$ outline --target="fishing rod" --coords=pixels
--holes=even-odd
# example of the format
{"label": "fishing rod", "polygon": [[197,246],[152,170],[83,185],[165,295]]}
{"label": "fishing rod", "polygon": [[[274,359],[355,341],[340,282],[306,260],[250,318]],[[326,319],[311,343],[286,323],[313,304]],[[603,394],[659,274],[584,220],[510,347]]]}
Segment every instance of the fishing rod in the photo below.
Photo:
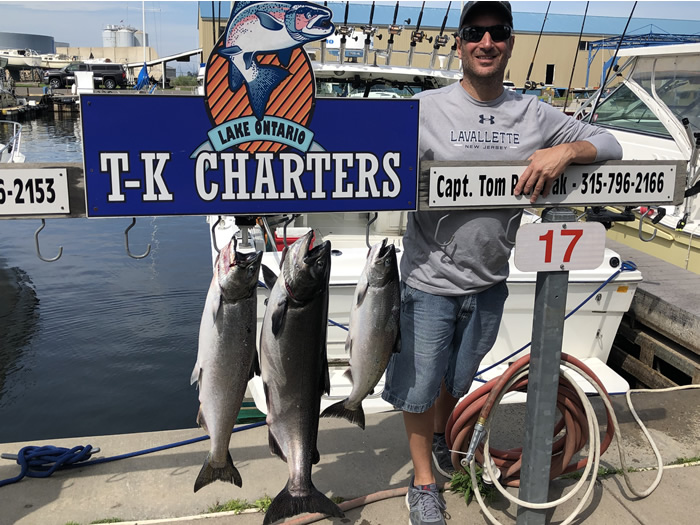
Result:
{"label": "fishing rod", "polygon": [[[371,7],[369,21],[368,25],[364,26],[360,26],[365,36],[364,46],[363,63],[366,64],[368,63],[369,49],[371,42],[371,38],[376,34],[377,28],[372,25],[375,7],[375,3],[373,0]],[[380,34],[378,38],[382,38]]]}
{"label": "fishing rod", "polygon": [[411,34],[411,39],[409,52],[407,64],[409,68],[412,64],[415,48],[418,43],[422,42],[425,37],[425,32],[420,30],[420,27],[425,5],[425,1],[423,1],[416,26],[416,28]]}
{"label": "fishing rod", "polygon": [[[566,93],[563,110],[564,114],[566,111],[567,105],[572,84],[578,53],[577,51],[574,55],[574,59],[571,72],[569,83]],[[590,2],[586,2],[586,8],[584,14],[578,41],[577,48],[580,46],[588,9]]]}
{"label": "fishing rod", "polygon": [[543,32],[549,10],[551,5],[551,1],[549,1],[547,9],[543,21],[536,45],[530,65],[528,71],[526,79],[524,86],[525,89],[534,89],[538,83],[535,82],[531,82],[530,77],[533,68],[534,62],[538,49]]}
{"label": "fishing rod", "polygon": [[442,24],[439,35],[435,37],[434,41],[433,50],[430,61],[430,68],[433,69],[440,48],[446,46],[449,41],[449,35],[444,35],[444,32],[446,25],[452,1],[450,1],[447,8]]}
{"label": "fishing rod", "polygon": [[343,64],[345,59],[345,49],[348,35],[349,37],[354,31],[354,27],[347,25],[349,12],[349,7],[350,3],[348,0],[345,7],[344,20],[343,25],[336,29],[336,34],[341,36],[339,58],[340,64]]}
{"label": "fishing rod", "polygon": [[[325,64],[326,44],[326,39],[322,39],[320,43],[321,47],[321,53],[320,60],[321,64]],[[327,7],[327,1],[324,1],[324,7]]]}
{"label": "fishing rod", "polygon": [[607,69],[604,79],[594,103],[593,107],[591,111],[591,123],[595,117],[595,112],[599,105],[601,96],[604,91],[605,87],[607,83],[610,72],[615,66],[617,55],[621,46],[623,40],[625,36],[629,25],[633,16],[637,3],[636,1],[635,1],[622,34],[618,43],[614,54],[612,60],[610,68]]}
{"label": "fishing rod", "polygon": [[395,8],[393,17],[393,21],[391,25],[388,30],[390,36],[388,42],[386,53],[386,65],[390,65],[391,57],[394,41],[394,36],[399,35],[403,29],[402,26],[398,26],[396,23],[398,14],[399,6],[399,1],[397,0]]}

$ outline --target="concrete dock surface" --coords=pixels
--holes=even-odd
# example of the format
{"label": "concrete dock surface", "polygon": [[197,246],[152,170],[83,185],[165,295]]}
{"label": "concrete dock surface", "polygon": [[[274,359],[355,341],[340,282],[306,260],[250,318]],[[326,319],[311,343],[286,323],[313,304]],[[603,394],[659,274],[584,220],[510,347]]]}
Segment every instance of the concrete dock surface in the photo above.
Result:
{"label": "concrete dock surface", "polygon": [[[284,486],[288,477],[287,465],[269,453],[266,426],[234,433],[229,448],[243,479],[243,488],[217,481],[194,494],[193,483],[209,450],[209,440],[145,455],[97,465],[58,471],[48,478],[28,478],[0,488],[0,525],[84,525],[113,518],[125,523],[195,525],[261,525],[264,514],[249,511],[235,516],[232,512],[209,514],[209,508],[236,498],[252,503],[263,496],[274,497]],[[346,501],[375,492],[406,487],[412,475],[401,413],[368,414],[365,431],[343,420],[321,418],[318,441],[321,460],[313,469],[314,486],[330,497],[339,497]],[[700,514],[700,465],[676,465],[665,468],[662,480],[655,492],[645,499],[634,498],[620,474],[598,478],[593,494],[574,523],[655,524],[695,524]],[[666,392],[648,391],[632,395],[636,410],[655,441],[666,465],[679,459],[700,457],[700,389]],[[203,436],[201,429],[184,430],[0,444],[0,453],[16,453],[25,445],[49,445],[68,447],[91,444],[102,449],[96,457],[114,456]],[[658,472],[641,470],[655,465],[654,456],[630,413],[623,395],[613,399],[629,466],[639,470],[629,475],[638,491],[648,488]],[[395,497],[346,511],[346,517],[322,521],[318,523],[379,525],[409,522],[403,497]],[[524,404],[513,404],[500,407],[491,434],[491,447],[508,448],[519,446],[524,425]],[[447,505],[447,524],[488,523],[475,500],[467,506],[462,496],[448,491],[444,494]],[[503,523],[515,523],[517,507],[498,494],[488,509]],[[584,491],[547,514],[547,523],[559,523],[574,510]],[[557,499],[577,482],[573,479],[559,479],[550,483],[550,500]],[[601,458],[601,465],[612,469],[621,466],[615,443]],[[0,480],[18,475],[20,467],[13,461],[0,459]],[[605,422],[600,399],[593,399],[602,426]],[[518,489],[508,489],[516,497]]]}

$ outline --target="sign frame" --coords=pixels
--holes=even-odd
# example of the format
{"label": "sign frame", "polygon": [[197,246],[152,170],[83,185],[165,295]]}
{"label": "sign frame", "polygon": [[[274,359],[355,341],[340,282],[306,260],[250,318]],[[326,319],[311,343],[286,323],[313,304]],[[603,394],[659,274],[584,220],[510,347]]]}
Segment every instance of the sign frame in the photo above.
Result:
{"label": "sign frame", "polygon": [[[429,210],[445,210],[556,207],[569,206],[628,205],[676,205],[683,202],[686,173],[686,162],[681,160],[617,160],[583,165],[569,165],[559,180],[564,193],[551,193],[545,198],[540,197],[533,205],[526,194],[516,197],[512,195],[513,177],[519,177],[527,166],[529,162],[493,161],[470,162],[456,161],[422,161],[419,179],[418,209],[422,211]],[[616,198],[617,193],[611,195],[608,183],[616,184],[609,174],[621,173],[620,187],[632,191],[637,188],[637,174],[644,167],[673,171],[664,172],[663,183],[666,189],[657,198],[635,199],[627,198],[627,193],[622,191],[626,198]],[[445,178],[452,173],[452,179],[461,182],[460,195],[452,195],[453,204],[435,204],[436,179],[441,173]],[[484,172],[502,171],[502,175],[492,187],[496,194],[492,204],[484,200],[492,197],[482,195],[484,183],[490,178],[484,173],[479,173],[479,167]],[[578,190],[583,187],[583,175],[602,174],[587,182],[592,190],[585,196]],[[463,178],[457,178],[454,174],[461,170],[470,170],[466,175],[473,178],[465,183]],[[466,198],[462,194],[466,188],[475,188]],[[644,190],[644,178],[642,173],[641,186]],[[565,193],[572,188],[573,192]],[[647,177],[647,190],[649,185]]]}

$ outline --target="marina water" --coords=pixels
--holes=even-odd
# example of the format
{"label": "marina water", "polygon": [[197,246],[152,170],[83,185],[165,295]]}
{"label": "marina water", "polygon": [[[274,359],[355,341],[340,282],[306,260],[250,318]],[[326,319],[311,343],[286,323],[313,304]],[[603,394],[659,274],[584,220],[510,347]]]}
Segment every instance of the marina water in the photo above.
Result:
{"label": "marina water", "polygon": [[[57,262],[45,263],[36,256],[33,237],[40,220],[0,220],[0,431],[0,442],[45,440],[53,438],[150,431],[194,427],[198,404],[196,387],[190,385],[190,375],[196,358],[199,323],[212,272],[208,227],[204,217],[140,218],[129,234],[131,252],[144,253],[149,242],[153,247],[147,259],[134,260],[125,253],[124,232],[131,219],[49,219],[39,237],[42,256],[52,258],[63,245],[63,255]],[[83,162],[80,119],[48,116],[23,123],[22,151],[28,162]]]}

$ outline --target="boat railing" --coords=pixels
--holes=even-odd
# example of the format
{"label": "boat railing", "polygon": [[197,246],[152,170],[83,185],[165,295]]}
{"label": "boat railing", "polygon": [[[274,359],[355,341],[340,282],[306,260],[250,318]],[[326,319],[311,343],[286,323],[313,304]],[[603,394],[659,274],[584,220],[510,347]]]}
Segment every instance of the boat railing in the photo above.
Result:
{"label": "boat railing", "polygon": [[[322,46],[315,42],[304,47],[312,60],[325,64],[350,64],[399,67],[409,67],[448,72],[461,71],[461,66],[458,58],[454,52],[444,54],[434,51],[429,52],[423,51],[414,51],[399,49],[376,48],[362,49],[351,49],[358,54],[348,57],[348,49],[345,50],[345,56],[341,58],[341,49]],[[431,64],[422,66],[421,63]]]}
{"label": "boat railing", "polygon": [[21,145],[21,136],[22,126],[20,123],[12,121],[5,121],[4,124],[11,128],[9,139],[5,145],[0,144],[0,162],[13,162],[15,158],[19,156]]}

